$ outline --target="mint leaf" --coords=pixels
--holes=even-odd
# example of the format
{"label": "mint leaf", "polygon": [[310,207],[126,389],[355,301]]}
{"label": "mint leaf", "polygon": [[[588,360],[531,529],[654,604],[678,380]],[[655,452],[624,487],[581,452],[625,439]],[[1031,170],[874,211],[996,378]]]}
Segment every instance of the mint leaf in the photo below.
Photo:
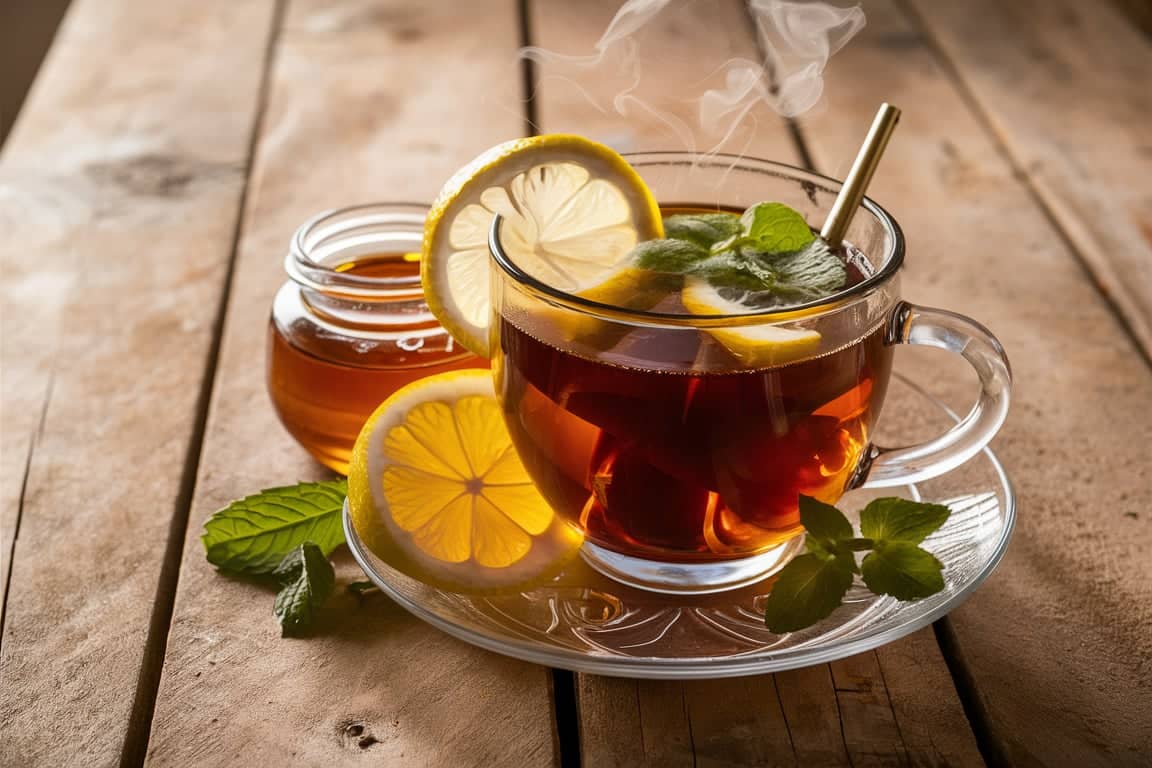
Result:
{"label": "mint leaf", "polygon": [[828,246],[823,240],[813,240],[809,245],[796,252],[775,256],[763,257],[767,267],[773,273],[774,281],[771,287],[773,293],[799,303],[821,299],[842,289],[847,280],[847,273],[844,263]]}
{"label": "mint leaf", "polygon": [[637,266],[643,269],[664,273],[683,274],[690,272],[709,256],[707,250],[691,242],[675,239],[658,239],[639,243],[631,252]]}
{"label": "mint leaf", "polygon": [[886,497],[873,500],[865,507],[860,516],[861,532],[863,536],[879,541],[899,541],[918,544],[943,524],[950,514],[949,508],[943,505],[915,502],[895,497]]}
{"label": "mint leaf", "polygon": [[718,288],[733,289],[746,294],[761,292],[765,290],[766,285],[771,285],[774,281],[773,275],[762,266],[738,253],[730,252],[722,252],[697,263],[689,270],[689,274],[706,279],[709,283]]}
{"label": "mint leaf", "polygon": [[715,244],[742,232],[742,224],[739,216],[729,213],[712,213],[708,214],[684,214],[665,217],[663,223],[666,237],[692,243],[706,250]]}
{"label": "mint leaf", "polygon": [[785,204],[774,202],[763,202],[747,209],[741,217],[741,223],[745,234],[757,250],[763,253],[778,254],[798,251],[815,240],[815,236],[800,213]]}
{"label": "mint leaf", "polygon": [[303,633],[310,628],[316,612],[332,593],[335,585],[334,569],[319,546],[308,540],[287,554],[272,573],[283,586],[275,600],[274,613],[281,625],[283,636],[295,636]]}
{"label": "mint leaf", "polygon": [[830,615],[840,604],[853,579],[853,572],[838,558],[825,558],[813,553],[797,556],[780,571],[765,604],[765,624],[770,631],[780,633],[798,630],[811,625]]}
{"label": "mint leaf", "polygon": [[805,495],[799,495],[799,508],[800,522],[805,528],[809,539],[816,539],[826,550],[833,551],[838,542],[852,538],[853,532],[851,524],[845,516],[835,507]]}
{"label": "mint leaf", "polygon": [[[781,570],[765,604],[765,624],[774,632],[794,631],[826,618],[841,602],[855,573],[859,573],[867,587],[876,595],[887,594],[902,600],[915,600],[935,594],[944,588],[941,561],[917,544],[944,523],[950,513],[947,506],[888,497],[874,500],[861,512],[861,537],[854,537],[851,524],[838,508],[802,494],[799,498],[800,520],[807,532],[806,543],[807,553],[794,559]],[[856,564],[855,553],[869,551],[860,564]]]}
{"label": "mint leaf", "polygon": [[874,550],[865,557],[861,564],[862,578],[870,590],[877,594],[887,594],[902,600],[913,600],[927,597],[943,589],[942,564],[934,555],[912,543],[898,541],[894,542],[877,542]]}
{"label": "mint leaf", "polygon": [[267,489],[234,502],[213,514],[205,524],[202,540],[209,561],[222,569],[253,574],[272,573],[286,556],[305,541],[313,542],[326,557],[344,541],[341,514],[346,491],[346,480],[335,481],[306,483]]}

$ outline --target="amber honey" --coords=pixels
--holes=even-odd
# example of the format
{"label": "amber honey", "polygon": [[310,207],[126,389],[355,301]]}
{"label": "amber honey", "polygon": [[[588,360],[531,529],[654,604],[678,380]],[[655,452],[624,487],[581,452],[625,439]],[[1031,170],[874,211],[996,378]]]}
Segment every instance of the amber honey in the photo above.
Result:
{"label": "amber honey", "polygon": [[[343,332],[313,306],[310,313],[296,311],[297,320],[283,325],[275,314],[269,324],[267,366],[268,390],[281,421],[294,438],[320,462],[343,474],[347,471],[351,449],[364,421],[384,399],[401,387],[417,379],[448,370],[487,366],[487,362],[464,350],[429,316],[414,316],[411,322],[393,322],[385,330],[369,331],[362,327],[345,328]],[[407,276],[418,278],[418,263],[404,260],[404,254],[374,254],[340,266],[338,271],[344,274],[393,278]],[[299,300],[301,308],[307,307],[305,298],[289,296],[276,300],[287,305]]]}
{"label": "amber honey", "polygon": [[444,371],[472,367],[487,367],[488,362],[464,350],[440,327],[426,305],[420,288],[418,251],[424,211],[421,207],[390,205],[348,209],[321,217],[300,228],[285,266],[292,280],[284,284],[275,298],[267,333],[267,387],[273,406],[286,430],[318,461],[342,474],[347,472],[352,447],[364,421],[384,399],[409,382]]}

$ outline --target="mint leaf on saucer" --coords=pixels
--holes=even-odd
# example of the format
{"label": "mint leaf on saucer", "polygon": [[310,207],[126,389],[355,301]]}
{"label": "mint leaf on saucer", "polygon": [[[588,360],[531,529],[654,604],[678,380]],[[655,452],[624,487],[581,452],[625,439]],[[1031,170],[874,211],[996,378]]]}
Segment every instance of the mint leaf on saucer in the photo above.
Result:
{"label": "mint leaf on saucer", "polygon": [[851,523],[836,507],[802,494],[799,498],[799,511],[800,521],[806,530],[809,541],[815,539],[830,549],[834,549],[837,543],[852,538],[853,534]]}
{"label": "mint leaf on saucer", "polygon": [[898,541],[918,544],[943,524],[950,514],[949,508],[943,505],[914,502],[899,498],[882,498],[871,501],[862,511],[860,517],[861,534],[868,538],[893,542]]}
{"label": "mint leaf on saucer", "polygon": [[762,253],[778,254],[798,251],[815,240],[815,236],[801,214],[785,204],[776,202],[763,202],[747,209],[741,217],[741,222],[745,235],[755,249]]}
{"label": "mint leaf on saucer", "polygon": [[683,214],[664,217],[663,222],[666,237],[692,243],[706,250],[715,244],[742,232],[742,225],[740,217],[731,213],[709,213],[705,214]]}
{"label": "mint leaf on saucer", "polygon": [[310,628],[316,612],[332,593],[335,586],[335,576],[333,567],[319,546],[308,540],[287,554],[272,573],[283,585],[275,600],[274,613],[281,625],[283,636],[296,636],[305,632]]}
{"label": "mint leaf on saucer", "polygon": [[[867,588],[877,595],[886,594],[901,600],[915,600],[935,594],[944,588],[941,561],[917,544],[944,523],[951,512],[946,506],[888,497],[874,500],[861,512],[862,537],[854,537],[851,522],[835,507],[802,494],[799,498],[800,519],[806,530],[806,553],[786,564],[780,571],[765,604],[765,623],[771,631],[779,633],[802,629],[830,615],[841,603],[855,573],[860,573]],[[856,552],[869,552],[858,566]]]}
{"label": "mint leaf on saucer", "polygon": [[839,606],[853,579],[853,572],[838,558],[824,557],[814,552],[795,557],[779,574],[765,603],[765,624],[770,631],[780,633],[795,631],[811,625],[827,617]]}
{"label": "mint leaf on saucer", "polygon": [[202,540],[209,561],[221,569],[250,574],[271,574],[287,555],[306,541],[311,542],[326,556],[344,541],[342,522],[342,509],[347,490],[345,479],[335,481],[303,483],[293,486],[270,488],[236,501],[213,514],[205,524]]}
{"label": "mint leaf on saucer", "polygon": [[887,594],[902,600],[912,600],[927,597],[943,589],[942,564],[935,556],[913,543],[897,541],[891,542],[878,542],[875,549],[865,557],[861,564],[862,577],[869,590],[877,594]]}

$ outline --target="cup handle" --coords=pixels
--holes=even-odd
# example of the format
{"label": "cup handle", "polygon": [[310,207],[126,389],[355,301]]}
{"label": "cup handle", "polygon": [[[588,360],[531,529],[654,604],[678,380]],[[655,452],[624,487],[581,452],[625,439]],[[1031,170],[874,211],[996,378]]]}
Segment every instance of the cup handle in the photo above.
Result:
{"label": "cup handle", "polygon": [[894,448],[873,447],[857,487],[883,487],[908,484],[944,474],[964,463],[985,447],[1004,422],[1010,402],[1011,374],[1009,363],[1000,342],[984,327],[970,318],[948,311],[900,302],[890,317],[888,342],[936,347],[960,354],[969,362],[978,374],[981,386],[979,398],[969,413],[950,430],[932,440],[913,446]]}

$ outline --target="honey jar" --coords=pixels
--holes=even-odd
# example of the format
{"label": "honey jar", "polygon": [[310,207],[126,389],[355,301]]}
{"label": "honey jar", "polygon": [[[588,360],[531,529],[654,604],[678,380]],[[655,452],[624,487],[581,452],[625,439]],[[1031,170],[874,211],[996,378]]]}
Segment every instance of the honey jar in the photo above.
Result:
{"label": "honey jar", "polygon": [[419,256],[426,206],[390,203],[351,207],[320,214],[302,225],[293,235],[284,265],[289,278],[275,296],[268,328],[267,357],[267,388],[279,418],[290,434],[321,463],[343,474],[347,472],[351,451],[362,424],[384,399],[401,387],[417,379],[448,370],[488,366],[488,361],[466,351],[438,324],[424,300],[419,277]]}

